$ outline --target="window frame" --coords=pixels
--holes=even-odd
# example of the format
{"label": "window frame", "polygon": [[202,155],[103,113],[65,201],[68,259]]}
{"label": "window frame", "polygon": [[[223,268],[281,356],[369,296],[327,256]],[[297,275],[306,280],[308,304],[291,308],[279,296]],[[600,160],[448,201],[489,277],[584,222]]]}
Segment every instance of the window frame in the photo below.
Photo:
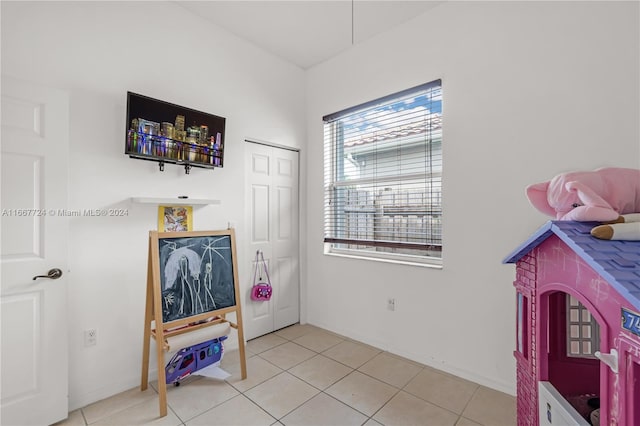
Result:
{"label": "window frame", "polygon": [[[371,184],[373,188],[383,182],[397,182],[424,181],[426,187],[431,191],[435,186],[438,196],[435,201],[439,210],[426,210],[418,215],[422,215],[422,225],[418,225],[426,228],[429,239],[434,239],[436,243],[429,244],[405,242],[398,239],[390,240],[339,238],[335,229],[328,232],[328,228],[348,218],[345,211],[335,212],[339,207],[335,205],[331,208],[331,201],[335,200],[344,204],[345,196],[329,195],[331,191],[336,191],[342,187],[347,188],[368,183],[367,178],[345,179],[344,152],[346,138],[340,125],[339,120],[379,106],[390,106],[408,96],[428,96],[428,102],[439,102],[440,111],[424,113],[425,127],[427,122],[431,125],[432,116],[441,120],[442,84],[440,79],[408,89],[324,116],[324,183],[325,203],[323,208],[325,217],[324,230],[324,254],[342,257],[379,261],[436,268],[442,268],[443,263],[442,224],[442,132],[441,126],[434,131],[430,126],[425,132],[425,160],[433,161],[435,157],[440,163],[439,170],[435,172],[431,164],[428,171],[413,173],[404,173],[396,167],[391,174],[380,177],[376,176]],[[426,254],[397,253],[385,251],[378,251],[376,247],[391,247],[395,249],[414,250],[423,250]],[[338,244],[347,245],[354,241],[353,245],[361,244],[361,248],[337,247]],[[429,204],[434,208],[434,200],[430,191]],[[359,224],[353,227],[345,225],[345,229],[358,230]],[[437,151],[436,157],[431,152],[435,144]],[[370,229],[377,229],[375,223]],[[434,88],[437,94],[430,93]],[[410,227],[406,228],[410,236]],[[439,255],[432,255],[435,250]]]}
{"label": "window frame", "polygon": [[529,333],[529,296],[518,290],[516,293],[516,350],[525,360],[529,360],[529,342],[530,338]]}

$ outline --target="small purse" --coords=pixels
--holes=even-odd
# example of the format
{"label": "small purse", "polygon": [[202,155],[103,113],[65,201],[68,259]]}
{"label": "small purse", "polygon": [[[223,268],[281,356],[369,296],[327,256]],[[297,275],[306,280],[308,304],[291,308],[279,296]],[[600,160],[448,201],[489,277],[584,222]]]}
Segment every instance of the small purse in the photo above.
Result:
{"label": "small purse", "polygon": [[[268,301],[272,298],[273,289],[271,285],[266,263],[262,251],[258,250],[256,253],[255,269],[254,271],[253,286],[251,290],[251,299],[255,301]],[[263,270],[267,278],[265,283],[262,277]],[[255,278],[258,274],[258,268],[260,272],[257,283]]]}

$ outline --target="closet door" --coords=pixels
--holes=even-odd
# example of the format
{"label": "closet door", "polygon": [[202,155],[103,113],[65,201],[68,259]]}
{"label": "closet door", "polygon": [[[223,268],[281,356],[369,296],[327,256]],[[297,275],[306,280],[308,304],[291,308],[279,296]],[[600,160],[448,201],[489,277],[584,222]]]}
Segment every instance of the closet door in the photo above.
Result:
{"label": "closet door", "polygon": [[[246,168],[247,172],[246,205],[247,216],[245,221],[247,229],[247,240],[245,253],[250,266],[247,282],[243,282],[243,308],[245,335],[248,340],[299,322],[299,247],[298,152],[251,142],[246,142],[245,147]],[[270,301],[264,302],[252,301],[249,296],[255,267],[255,254],[259,249],[263,252],[273,288],[273,295]]]}

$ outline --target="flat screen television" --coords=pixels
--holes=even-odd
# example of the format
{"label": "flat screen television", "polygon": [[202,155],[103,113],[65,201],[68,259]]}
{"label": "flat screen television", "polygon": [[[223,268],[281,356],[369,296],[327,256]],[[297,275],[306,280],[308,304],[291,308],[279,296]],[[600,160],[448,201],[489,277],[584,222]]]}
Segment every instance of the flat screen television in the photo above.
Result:
{"label": "flat screen television", "polygon": [[131,92],[127,92],[126,154],[133,158],[155,161],[160,162],[160,170],[164,170],[164,163],[171,163],[184,165],[187,174],[191,167],[213,168],[224,166],[225,127],[226,118],[173,104]]}

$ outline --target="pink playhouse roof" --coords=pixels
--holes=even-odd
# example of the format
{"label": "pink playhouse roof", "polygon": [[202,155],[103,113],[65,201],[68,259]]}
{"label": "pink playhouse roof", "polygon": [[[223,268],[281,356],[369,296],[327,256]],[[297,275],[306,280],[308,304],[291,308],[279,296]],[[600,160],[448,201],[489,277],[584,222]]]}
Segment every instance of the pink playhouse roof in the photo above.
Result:
{"label": "pink playhouse roof", "polygon": [[601,223],[589,222],[561,221],[549,221],[539,229],[527,240],[502,261],[505,263],[515,263],[550,236],[554,234],[570,247],[590,266],[640,312],[640,241],[618,241],[600,240],[589,235],[592,228]]}

